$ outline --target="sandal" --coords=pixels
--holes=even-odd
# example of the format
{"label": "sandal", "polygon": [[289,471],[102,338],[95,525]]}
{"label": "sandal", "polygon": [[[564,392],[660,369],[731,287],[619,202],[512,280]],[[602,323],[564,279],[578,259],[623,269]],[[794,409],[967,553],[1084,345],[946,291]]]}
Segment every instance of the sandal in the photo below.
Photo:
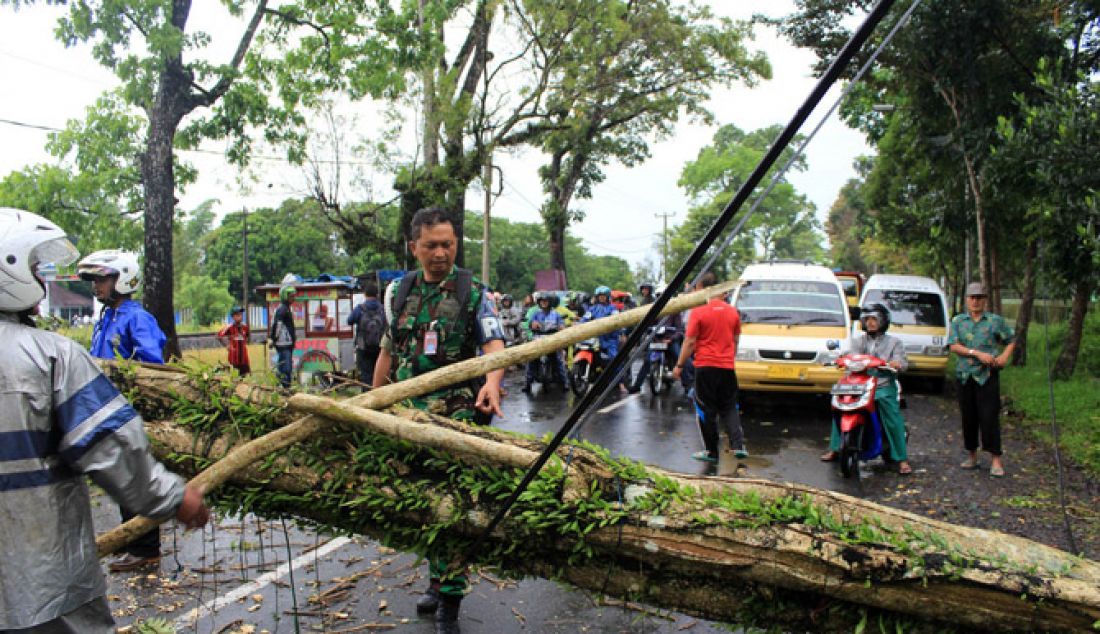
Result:
{"label": "sandal", "polygon": [[898,468],[898,474],[903,475],[909,475],[913,473],[912,467],[906,462],[901,462]]}
{"label": "sandal", "polygon": [[991,466],[990,471],[990,476],[998,478],[1005,476],[1005,471],[1003,466]]}
{"label": "sandal", "polygon": [[820,456],[820,461],[825,462],[835,462],[839,456],[838,452],[834,451],[828,451]]}
{"label": "sandal", "polygon": [[979,468],[979,463],[975,460],[967,460],[960,464],[960,468],[967,470],[975,470]]}
{"label": "sandal", "polygon": [[691,457],[696,460],[706,462],[713,463],[717,463],[718,459],[705,451],[693,453]]}

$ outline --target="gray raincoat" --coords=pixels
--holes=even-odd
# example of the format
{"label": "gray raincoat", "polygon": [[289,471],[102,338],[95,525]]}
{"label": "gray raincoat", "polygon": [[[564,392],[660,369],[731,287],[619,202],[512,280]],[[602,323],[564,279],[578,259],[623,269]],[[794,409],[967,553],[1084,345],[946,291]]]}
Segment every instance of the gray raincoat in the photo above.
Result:
{"label": "gray raincoat", "polygon": [[182,502],[185,483],[152,458],[141,418],[97,367],[89,354],[71,339],[18,324],[14,315],[0,312],[0,341],[4,342],[3,362],[0,366],[0,606],[0,630],[29,628],[62,616],[105,594],[106,584],[96,553],[88,487],[83,476],[87,475],[121,505],[140,514],[159,519],[173,516]]}

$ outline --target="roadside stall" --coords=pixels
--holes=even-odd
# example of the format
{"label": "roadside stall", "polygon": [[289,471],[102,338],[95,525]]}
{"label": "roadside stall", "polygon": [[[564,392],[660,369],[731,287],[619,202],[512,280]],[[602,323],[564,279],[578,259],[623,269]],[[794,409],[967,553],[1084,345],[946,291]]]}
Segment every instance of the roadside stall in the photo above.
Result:
{"label": "roadside stall", "polygon": [[[299,383],[320,385],[326,387],[332,384],[332,375],[355,368],[353,327],[345,323],[355,305],[363,301],[364,297],[356,277],[325,275],[292,283],[297,292],[291,308],[298,336],[294,352],[294,374]],[[257,292],[262,294],[267,310],[267,324],[271,320],[279,303],[279,291],[283,284],[268,284],[257,287]]]}

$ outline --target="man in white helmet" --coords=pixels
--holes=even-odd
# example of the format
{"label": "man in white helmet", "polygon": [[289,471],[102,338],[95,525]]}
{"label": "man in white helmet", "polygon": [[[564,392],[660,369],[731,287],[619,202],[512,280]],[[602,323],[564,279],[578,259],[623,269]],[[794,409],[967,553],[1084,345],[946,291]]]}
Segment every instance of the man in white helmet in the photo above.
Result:
{"label": "man in white helmet", "polygon": [[0,364],[0,491],[0,530],[4,550],[0,562],[0,632],[108,634],[116,630],[105,595],[106,586],[96,553],[87,475],[121,504],[151,518],[175,517],[191,529],[205,524],[209,514],[200,492],[169,472],[151,456],[141,417],[100,371],[92,357],[75,342],[55,333],[35,329],[30,318],[46,291],[34,273],[39,263],[69,264],[77,258],[77,252],[58,225],[29,212],[0,207],[0,337],[6,343],[4,363]]}
{"label": "man in white helmet", "polygon": [[98,301],[104,304],[104,308],[93,332],[91,354],[97,358],[111,359],[120,358],[159,364],[164,363],[163,349],[167,339],[153,316],[131,297],[140,287],[140,267],[136,254],[119,250],[101,250],[88,255],[79,262],[77,269],[81,279],[93,282],[93,293]]}
{"label": "man in white helmet", "polygon": [[[136,254],[120,250],[103,250],[92,253],[80,260],[76,269],[82,279],[92,282],[94,295],[104,306],[93,330],[90,353],[94,357],[111,360],[118,358],[158,364],[164,364],[162,352],[167,339],[154,318],[140,303],[132,299],[132,294],[140,288],[140,266]],[[131,541],[120,555],[108,565],[111,572],[127,572],[156,565],[160,558],[160,532],[157,528]],[[120,507],[122,521],[127,521],[139,513],[125,507]]]}

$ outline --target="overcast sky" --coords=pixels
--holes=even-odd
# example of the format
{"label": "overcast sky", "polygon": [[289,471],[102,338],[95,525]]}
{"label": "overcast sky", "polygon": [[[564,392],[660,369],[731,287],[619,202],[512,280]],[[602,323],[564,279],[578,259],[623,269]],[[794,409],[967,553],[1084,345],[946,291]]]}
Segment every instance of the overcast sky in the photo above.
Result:
{"label": "overcast sky", "polygon": [[[8,122],[60,129],[69,118],[79,118],[103,91],[118,84],[113,75],[93,62],[86,46],[66,50],[52,35],[62,9],[40,5],[15,12],[7,6],[0,10],[0,176],[34,163],[52,160],[44,149],[47,131]],[[593,199],[574,202],[588,214],[573,230],[596,253],[622,256],[635,265],[648,257],[657,260],[654,241],[662,223],[655,214],[673,212],[670,224],[683,220],[689,203],[676,185],[682,166],[710,141],[715,129],[682,123],[672,139],[651,145],[652,159],[630,170],[613,164],[607,168],[608,179],[595,188]],[[816,82],[811,74],[812,54],[793,47],[768,30],[759,29],[753,47],[766,52],[773,67],[773,78],[751,90],[742,88],[714,93],[710,107],[719,124],[732,123],[746,131],[774,124],[786,124]],[[217,155],[188,153],[183,156],[199,168],[202,178],[181,197],[182,208],[190,209],[206,199],[217,198],[220,212],[276,204],[285,197],[302,193],[301,171],[277,162],[259,162],[253,170],[260,182],[243,179]],[[851,163],[856,156],[870,152],[860,134],[845,127],[834,115],[807,150],[808,169],[790,180],[815,203],[822,221],[841,186],[854,175]],[[515,220],[536,222],[542,194],[535,170],[543,157],[531,152],[502,160],[504,195],[497,200],[492,213]],[[717,14],[746,19],[754,12],[783,16],[794,8],[787,0],[708,0]],[[808,132],[841,92],[836,85],[803,130]],[[207,16],[214,0],[196,0],[192,16]],[[466,206],[481,210],[481,192],[471,190]],[[387,185],[389,175],[375,175],[375,187]],[[206,145],[210,150],[221,150],[217,144]]]}

